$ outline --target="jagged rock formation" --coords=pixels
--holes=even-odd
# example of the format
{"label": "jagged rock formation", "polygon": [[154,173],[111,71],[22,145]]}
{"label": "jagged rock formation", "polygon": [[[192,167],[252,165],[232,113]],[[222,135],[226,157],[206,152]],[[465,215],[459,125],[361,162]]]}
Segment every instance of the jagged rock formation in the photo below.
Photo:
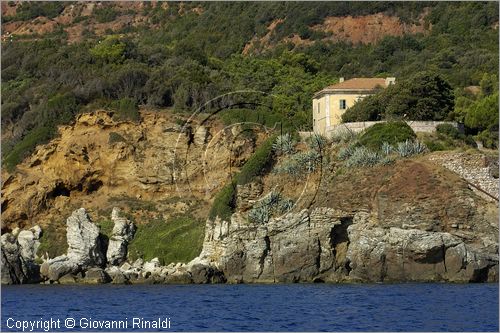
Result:
{"label": "jagged rock formation", "polygon": [[[84,208],[76,210],[67,220],[68,242],[68,254],[44,262],[40,270],[42,277],[49,282],[56,282],[64,284],[81,283],[232,283],[319,282],[386,282],[419,281],[479,282],[498,281],[498,235],[483,230],[475,233],[475,239],[461,237],[456,234],[415,229],[404,226],[382,226],[376,221],[377,217],[365,210],[353,213],[322,207],[287,214],[270,220],[264,224],[251,223],[239,212],[233,214],[230,221],[207,220],[203,250],[199,256],[187,264],[176,263],[163,267],[157,257],[145,263],[141,258],[131,264],[125,261],[120,267],[114,264],[127,257],[123,245],[133,237],[134,225],[120,216],[117,209],[112,212],[115,223],[114,235],[121,237],[108,255],[113,261],[109,261],[106,268],[99,236],[99,228],[91,222]],[[21,283],[38,282],[27,264],[33,261],[31,256],[36,252],[36,242],[40,234],[39,227],[18,235],[6,234],[2,235],[2,283]]]}
{"label": "jagged rock formation", "polygon": [[113,265],[118,265],[123,263],[127,258],[127,253],[128,243],[133,239],[136,229],[135,225],[127,219],[119,216],[119,209],[115,207],[112,212],[111,220],[115,223],[109,240],[107,252],[106,256],[108,264]]}
{"label": "jagged rock formation", "polygon": [[[44,228],[54,221],[71,214],[71,207],[83,207],[96,211],[119,206],[123,209],[128,209],[127,200],[154,204],[159,216],[163,218],[181,213],[174,203],[169,205],[160,203],[182,197],[197,200],[196,204],[188,207],[194,215],[204,215],[210,204],[210,200],[226,182],[230,173],[237,171],[253,152],[255,147],[267,135],[261,134],[257,140],[240,135],[239,131],[225,129],[217,120],[210,124],[201,125],[193,121],[185,128],[178,124],[180,119],[165,113],[142,111],[140,123],[115,120],[111,112],[100,110],[79,115],[72,125],[58,127],[59,136],[46,144],[38,146],[35,152],[17,167],[17,171],[10,174],[2,168],[2,193],[1,197],[2,219],[2,232],[9,232],[18,227],[25,229],[37,224]],[[143,212],[136,208],[133,215],[138,223],[147,222],[152,216],[142,219]],[[217,133],[216,137],[208,142],[213,133]],[[60,226],[58,231],[64,231]]]}
{"label": "jagged rock formation", "polygon": [[479,241],[473,244],[467,243],[462,239],[449,233],[397,228],[398,227],[383,228],[376,225],[368,212],[358,212],[354,215],[327,208],[319,208],[310,212],[304,210],[271,220],[265,225],[251,224],[239,214],[233,214],[230,222],[221,220],[207,221],[205,241],[201,255],[187,266],[202,265],[222,271],[229,282],[341,282],[430,281],[474,282],[498,281],[498,239],[494,240],[495,235],[478,235]]}
{"label": "jagged rock formation", "polygon": [[18,229],[11,233],[6,233],[1,236],[1,250],[2,254],[1,261],[1,284],[7,284],[34,283],[39,281],[39,265],[35,263],[36,253],[40,243],[39,240],[42,232],[40,226],[35,226],[30,229],[19,231]]}
{"label": "jagged rock formation", "polygon": [[105,257],[103,253],[103,249],[98,226],[93,224],[85,209],[81,208],[72,213],[66,222],[67,228],[67,235],[68,249],[67,254],[49,260],[43,263],[40,269],[41,275],[50,281],[58,281],[59,278],[67,274],[75,274],[95,266],[101,266],[105,264]]}
{"label": "jagged rock formation", "polygon": [[[474,194],[460,177],[421,158],[417,160],[404,160],[391,165],[360,170],[321,182],[310,209],[297,208],[283,216],[275,217],[262,224],[250,222],[247,217],[248,209],[265,193],[273,188],[268,179],[256,184],[249,184],[237,187],[236,210],[229,221],[207,220],[203,248],[199,256],[187,264],[178,263],[162,266],[157,258],[146,262],[140,259],[132,263],[126,261],[126,244],[133,236],[133,225],[114,210],[112,216],[115,225],[106,257],[100,244],[99,229],[90,221],[83,208],[74,212],[67,222],[69,254],[46,261],[41,268],[42,276],[49,281],[64,283],[157,283],[322,282],[382,282],[423,281],[479,282],[498,281],[498,205]],[[2,236],[2,259],[12,267],[13,276],[22,276],[9,283],[24,283],[28,281],[22,267],[21,252],[26,257],[36,252],[21,244],[30,243],[38,236],[16,233]]]}
{"label": "jagged rock formation", "polygon": [[488,282],[498,281],[498,242],[491,239],[485,235],[480,237],[480,242],[475,244],[468,244],[458,237],[446,232],[431,232],[412,229],[370,227],[367,222],[356,223],[348,228],[348,236],[350,244],[346,256],[350,266],[349,278],[355,281],[395,281],[440,281],[463,282]]}

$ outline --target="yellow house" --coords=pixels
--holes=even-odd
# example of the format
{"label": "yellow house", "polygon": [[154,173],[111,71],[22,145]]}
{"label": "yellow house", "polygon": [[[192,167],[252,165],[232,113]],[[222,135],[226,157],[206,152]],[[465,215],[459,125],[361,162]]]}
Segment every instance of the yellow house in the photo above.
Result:
{"label": "yellow house", "polygon": [[332,127],[341,123],[341,116],[347,109],[366,96],[374,94],[381,89],[385,88],[391,84],[395,84],[395,78],[390,77],[386,78],[355,78],[347,80],[340,78],[339,83],[331,85],[316,93],[313,97],[313,131],[319,134],[326,135]]}

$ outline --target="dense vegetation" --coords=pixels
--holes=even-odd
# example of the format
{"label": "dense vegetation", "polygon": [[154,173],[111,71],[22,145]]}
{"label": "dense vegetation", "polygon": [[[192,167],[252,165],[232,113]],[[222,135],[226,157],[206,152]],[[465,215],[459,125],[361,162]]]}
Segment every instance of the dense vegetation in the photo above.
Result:
{"label": "dense vegetation", "polygon": [[380,148],[384,142],[392,145],[409,140],[415,139],[416,135],[409,125],[404,122],[389,122],[383,123],[376,124],[368,128],[362,132],[359,138],[359,143],[364,146],[374,149],[380,149]]}
{"label": "dense vegetation", "polygon": [[147,224],[138,226],[135,236],[128,249],[129,258],[132,260],[139,258],[149,261],[157,256],[161,264],[168,265],[169,263],[188,262],[196,257],[201,251],[204,233],[204,225],[203,221],[187,216],[173,218],[171,221],[157,220],[151,221]]}
{"label": "dense vegetation", "polygon": [[[168,6],[155,6],[146,2],[138,14],[148,17],[142,26],[126,26],[121,30],[97,36],[93,30],[85,30],[83,40],[70,43],[63,25],[42,37],[36,35],[20,37],[2,43],[2,156],[5,164],[12,168],[37,145],[56,135],[56,125],[71,122],[77,112],[103,107],[119,110],[116,115],[124,119],[138,120],[137,107],[142,105],[179,112],[190,112],[218,95],[237,90],[258,90],[272,96],[269,111],[248,112],[245,108],[226,116],[230,122],[235,116],[241,121],[254,116],[260,122],[281,122],[287,126],[310,128],[310,107],[312,94],[339,77],[388,76],[407,78],[422,70],[437,76],[450,85],[457,105],[452,115],[465,120],[473,133],[492,139],[490,118],[499,79],[490,75],[498,72],[498,29],[491,28],[498,20],[498,3],[465,2],[461,3],[353,2],[221,2],[187,3],[168,2]],[[363,15],[381,12],[397,16],[404,22],[417,22],[425,7],[430,9],[423,25],[433,27],[430,33],[383,38],[379,43],[363,45],[326,40],[329,34],[310,28],[328,16],[343,15]],[[15,15],[2,17],[3,22],[29,20],[39,16],[56,17],[71,3],[27,2],[21,4]],[[78,16],[74,22],[109,22],[132,11],[119,9],[114,3],[105,3],[93,12],[91,17]],[[253,55],[242,56],[243,47],[255,36],[262,37],[268,33],[267,27],[278,19],[285,19],[270,35],[271,47],[256,44]],[[493,92],[480,97],[459,96],[464,87],[481,83],[486,74]],[[295,46],[281,41],[293,33],[315,42],[309,45]],[[447,100],[437,118],[448,116],[453,105]]]}
{"label": "dense vegetation", "polygon": [[373,121],[385,119],[428,120],[445,120],[453,110],[454,104],[452,91],[450,85],[437,75],[433,74],[419,72],[415,75],[362,100],[346,111],[342,116],[343,122],[362,121]]}

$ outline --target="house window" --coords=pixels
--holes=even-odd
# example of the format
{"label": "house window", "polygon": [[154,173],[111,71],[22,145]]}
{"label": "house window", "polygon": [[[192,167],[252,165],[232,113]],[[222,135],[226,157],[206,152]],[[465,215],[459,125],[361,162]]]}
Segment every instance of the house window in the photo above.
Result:
{"label": "house window", "polygon": [[320,102],[318,102],[317,107],[317,112],[319,115],[320,111]]}
{"label": "house window", "polygon": [[345,110],[346,108],[346,101],[345,99],[341,99],[339,104],[339,108],[342,110]]}

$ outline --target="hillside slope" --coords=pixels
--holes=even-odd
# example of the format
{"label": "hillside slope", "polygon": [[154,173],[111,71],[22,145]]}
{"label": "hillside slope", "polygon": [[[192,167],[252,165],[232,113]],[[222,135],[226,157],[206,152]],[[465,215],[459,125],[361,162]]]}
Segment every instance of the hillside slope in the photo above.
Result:
{"label": "hillside slope", "polygon": [[[476,3],[324,2],[249,2],[243,3],[145,2],[19,2],[2,2],[2,159],[15,152],[8,160],[11,168],[40,141],[48,141],[57,133],[56,126],[70,123],[78,113],[103,108],[115,108],[122,102],[154,108],[168,108],[177,112],[192,112],[217,96],[238,90],[257,90],[274,97],[268,117],[260,115],[269,127],[280,121],[287,127],[308,129],[311,125],[310,102],[313,94],[341,77],[392,76],[401,81],[421,71],[430,71],[441,76],[455,89],[481,84],[486,74],[494,83],[498,81],[498,2]],[[458,111],[448,116],[461,121],[463,117]],[[249,120],[248,115],[242,112],[238,120]],[[472,128],[471,133],[476,134],[478,128]]]}
{"label": "hillside slope", "polygon": [[23,228],[38,224],[44,228],[52,224],[62,227],[65,216],[73,210],[83,206],[92,211],[91,215],[97,220],[105,218],[114,206],[121,207],[132,215],[139,224],[159,218],[167,221],[172,216],[188,213],[196,217],[206,217],[206,210],[214,195],[227,181],[249,155],[260,140],[258,135],[252,139],[240,135],[238,128],[223,129],[220,124],[214,123],[211,127],[201,126],[195,122],[183,129],[182,122],[164,114],[143,112],[140,123],[113,120],[110,112],[97,111],[79,116],[74,124],[59,128],[60,137],[44,145],[38,146],[37,151],[18,167],[17,171],[11,174],[2,169],[2,232],[9,231],[17,227]]}

